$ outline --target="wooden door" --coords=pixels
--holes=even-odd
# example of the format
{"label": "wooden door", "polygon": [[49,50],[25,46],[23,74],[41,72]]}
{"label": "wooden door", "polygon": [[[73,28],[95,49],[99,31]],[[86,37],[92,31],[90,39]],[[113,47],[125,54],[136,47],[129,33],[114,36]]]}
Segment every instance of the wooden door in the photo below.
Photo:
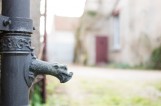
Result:
{"label": "wooden door", "polygon": [[107,37],[103,36],[97,36],[96,39],[96,64],[105,63],[107,63],[108,59],[108,41]]}

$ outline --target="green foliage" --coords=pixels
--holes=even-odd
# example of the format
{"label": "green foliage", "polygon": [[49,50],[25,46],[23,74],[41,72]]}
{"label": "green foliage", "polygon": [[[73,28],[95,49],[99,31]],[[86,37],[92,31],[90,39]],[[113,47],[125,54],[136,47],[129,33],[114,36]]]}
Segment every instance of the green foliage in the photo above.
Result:
{"label": "green foliage", "polygon": [[32,93],[31,102],[31,106],[42,106],[42,99],[40,95],[41,89],[39,85],[37,83],[34,87],[34,92]]}
{"label": "green foliage", "polygon": [[87,11],[87,15],[93,17],[97,15],[97,12],[95,11]]}
{"label": "green foliage", "polygon": [[155,69],[161,69],[161,46],[155,49],[154,50],[152,53],[151,58],[151,63],[150,67],[154,68]]}
{"label": "green foliage", "polygon": [[129,64],[121,63],[111,63],[107,64],[108,69],[109,68],[113,68],[126,69],[131,69],[132,68]]}

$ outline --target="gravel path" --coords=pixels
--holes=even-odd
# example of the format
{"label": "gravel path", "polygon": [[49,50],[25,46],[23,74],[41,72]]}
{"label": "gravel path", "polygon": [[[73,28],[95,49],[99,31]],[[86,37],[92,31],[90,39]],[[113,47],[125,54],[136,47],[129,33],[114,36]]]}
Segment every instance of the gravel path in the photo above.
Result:
{"label": "gravel path", "polygon": [[131,70],[125,69],[127,70],[123,69],[113,69],[103,68],[91,67],[87,67],[72,65],[68,65],[68,70],[74,72],[74,76],[72,77],[86,77],[103,78],[115,80],[138,80],[145,81],[143,80],[148,81],[157,80],[161,80],[161,70],[159,71],[160,70],[155,71],[157,70],[147,70],[149,71],[143,70]]}

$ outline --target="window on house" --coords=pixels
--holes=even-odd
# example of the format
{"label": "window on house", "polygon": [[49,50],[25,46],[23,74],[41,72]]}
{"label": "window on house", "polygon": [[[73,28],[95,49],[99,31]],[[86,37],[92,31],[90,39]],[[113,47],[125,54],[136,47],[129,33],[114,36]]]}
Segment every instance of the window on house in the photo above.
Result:
{"label": "window on house", "polygon": [[113,49],[116,50],[120,50],[121,46],[120,41],[120,24],[119,15],[113,15],[113,35],[114,33],[113,38]]}

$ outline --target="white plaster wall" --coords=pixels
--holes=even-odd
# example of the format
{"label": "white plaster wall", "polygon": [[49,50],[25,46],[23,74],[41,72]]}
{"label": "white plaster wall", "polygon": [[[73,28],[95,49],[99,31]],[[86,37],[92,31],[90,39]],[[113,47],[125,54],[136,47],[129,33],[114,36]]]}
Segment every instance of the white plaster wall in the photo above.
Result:
{"label": "white plaster wall", "polygon": [[86,47],[87,51],[88,55],[87,53],[88,57],[88,61],[87,64],[90,65],[96,64],[95,63],[96,58],[96,54],[95,50],[96,52],[95,38],[94,33],[88,33],[88,35],[86,37],[85,41],[85,45],[88,45]]}

